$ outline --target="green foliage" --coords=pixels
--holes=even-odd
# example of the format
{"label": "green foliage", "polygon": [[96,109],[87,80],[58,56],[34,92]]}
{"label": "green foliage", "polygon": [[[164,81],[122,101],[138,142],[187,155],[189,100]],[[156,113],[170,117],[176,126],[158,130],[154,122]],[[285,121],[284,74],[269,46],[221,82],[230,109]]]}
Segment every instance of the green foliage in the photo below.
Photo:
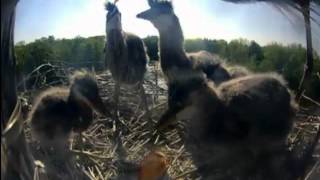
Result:
{"label": "green foliage", "polygon": [[30,72],[39,65],[50,61],[50,60],[55,58],[54,55],[53,49],[49,41],[45,38],[40,38],[42,39],[37,40],[33,43],[31,43],[26,45],[23,43],[19,43],[15,48],[16,55],[17,61],[17,69],[23,72]]}
{"label": "green foliage", "polygon": [[201,39],[188,39],[187,41],[186,39],[184,46],[186,51],[189,52],[196,52],[201,50],[205,50],[210,52],[224,56],[228,55],[227,54],[228,43],[224,40],[219,40]]}
{"label": "green foliage", "polygon": [[156,36],[149,36],[143,39],[143,40],[147,48],[147,53],[149,57],[150,60],[158,60],[159,58],[158,41],[158,37]]}
{"label": "green foliage", "polygon": [[244,65],[250,63],[249,52],[249,43],[247,40],[243,39],[236,39],[238,40],[233,40],[228,44],[227,51],[227,55],[226,57],[231,63],[242,64]]}
{"label": "green foliage", "polygon": [[206,50],[208,51],[209,46],[207,46],[207,42],[208,43],[206,39],[202,40],[203,39],[189,39],[185,41],[185,50],[188,52],[196,52],[202,50]]}
{"label": "green foliage", "polygon": [[258,66],[264,58],[263,51],[260,45],[254,41],[251,41],[250,45],[249,46],[248,53],[250,54],[248,54],[250,58],[253,62],[254,63]]}
{"label": "green foliage", "polygon": [[[286,46],[280,44],[274,43],[261,47],[257,42],[253,41],[250,42],[244,39],[239,39],[233,40],[228,43],[226,41],[222,40],[195,39],[185,40],[185,48],[187,52],[193,52],[201,50],[205,50],[219,55],[223,58],[226,59],[229,64],[236,64],[244,66],[255,72],[277,72],[283,75],[288,82],[289,86],[294,90],[298,88],[303,72],[306,56],[306,49],[300,45],[294,44]],[[307,88],[306,94],[316,99],[320,99],[320,78],[315,74],[320,73],[320,57],[315,53],[314,60],[314,70],[310,81]]]}
{"label": "green foliage", "polygon": [[89,67],[93,65],[97,68],[101,67],[101,63],[104,59],[104,52],[103,52],[105,41],[105,36],[97,36],[88,38],[78,37],[71,39],[55,39],[54,36],[50,36],[47,38],[42,38],[31,43],[27,44],[20,42],[16,44],[15,49],[17,61],[17,69],[24,74],[30,73],[34,69],[40,65],[46,63],[53,63],[62,62],[68,64],[77,64],[76,67]]}
{"label": "green foliage", "polygon": [[[303,71],[303,66],[305,62],[306,54],[305,48],[296,44],[285,46],[281,44],[274,43],[261,47],[257,42],[244,39],[238,39],[228,42],[224,40],[198,39],[190,39],[185,41],[184,47],[187,52],[193,52],[205,50],[218,55],[225,59],[231,64],[237,64],[245,66],[253,71],[260,72],[277,72],[282,74],[288,82],[290,87],[294,90],[298,88]],[[24,42],[20,42],[16,44],[15,49],[17,60],[17,66],[18,72],[25,74],[30,72],[35,68],[44,63],[51,62],[63,62],[78,67],[89,67],[94,66],[101,69],[104,58],[105,36],[98,36],[86,38],[81,37],[77,37],[73,39],[55,39],[52,35],[47,38],[42,38],[28,44]],[[306,93],[316,99],[320,99],[320,81],[316,74],[320,72],[320,61],[319,56],[315,53],[314,67],[314,71]],[[158,39],[155,35],[144,38],[144,42],[147,48],[147,54],[151,60],[159,60]]]}

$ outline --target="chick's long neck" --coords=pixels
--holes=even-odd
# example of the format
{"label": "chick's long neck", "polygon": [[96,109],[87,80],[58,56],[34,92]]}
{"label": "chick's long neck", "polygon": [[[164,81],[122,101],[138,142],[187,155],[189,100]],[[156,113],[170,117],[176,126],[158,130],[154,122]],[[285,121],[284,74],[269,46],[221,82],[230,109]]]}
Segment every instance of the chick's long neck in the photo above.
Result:
{"label": "chick's long neck", "polygon": [[160,50],[161,66],[164,72],[175,66],[176,67],[190,67],[190,63],[185,53],[183,46],[184,39],[182,30],[179,21],[179,19],[174,15],[170,24],[165,28],[159,28],[160,40]]}

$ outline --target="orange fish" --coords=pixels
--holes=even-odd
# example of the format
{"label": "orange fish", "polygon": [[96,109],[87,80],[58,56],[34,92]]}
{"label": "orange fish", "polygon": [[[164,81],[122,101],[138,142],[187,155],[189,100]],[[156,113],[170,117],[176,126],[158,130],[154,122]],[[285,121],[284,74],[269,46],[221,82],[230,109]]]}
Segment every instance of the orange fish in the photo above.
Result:
{"label": "orange fish", "polygon": [[155,180],[164,175],[168,167],[168,161],[165,155],[161,152],[157,151],[154,151],[150,153],[141,161],[140,165],[139,180]]}

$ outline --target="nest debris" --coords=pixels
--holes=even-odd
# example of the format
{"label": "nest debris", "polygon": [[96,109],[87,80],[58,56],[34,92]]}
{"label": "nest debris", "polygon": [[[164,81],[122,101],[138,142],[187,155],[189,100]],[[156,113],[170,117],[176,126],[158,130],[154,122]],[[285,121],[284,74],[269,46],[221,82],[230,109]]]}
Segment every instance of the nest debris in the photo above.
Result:
{"label": "nest debris", "polygon": [[[147,119],[137,92],[133,87],[121,87],[119,110],[119,119],[126,124],[127,128],[122,129],[120,138],[127,155],[126,159],[136,164],[142,160],[144,156],[153,149],[159,149],[165,154],[169,161],[168,173],[172,179],[195,179],[200,176],[196,172],[189,153],[185,149],[182,140],[179,135],[179,130],[176,129],[166,132],[162,138],[155,139],[154,147],[147,146],[150,139],[148,137]],[[72,141],[70,159],[63,165],[52,165],[54,170],[58,172],[60,178],[67,178],[66,174],[73,172],[67,177],[81,177],[86,176],[82,179],[90,179],[99,180],[116,178],[121,172],[119,169],[119,161],[125,157],[120,157],[117,153],[117,148],[113,142],[114,129],[113,128],[113,120],[109,117],[96,116],[94,121],[87,131],[81,134],[75,134]],[[289,137],[290,148],[298,154],[303,151],[313,139],[320,125],[320,108],[312,106],[307,108],[301,108],[300,112],[297,114],[294,128]],[[159,70],[154,66],[150,66],[145,78],[144,85],[148,99],[152,116],[152,120],[156,122],[167,108],[167,91],[165,82]],[[103,72],[96,74],[100,89],[100,94],[105,101],[110,101],[113,96],[115,83],[112,79],[110,72]],[[41,151],[38,144],[30,137],[30,129],[27,124],[26,132],[27,138],[36,159],[42,160],[46,166],[47,163],[56,164],[52,160],[60,159]],[[30,108],[33,97],[37,95],[38,90],[32,90],[20,94],[25,100]],[[320,158],[320,144],[319,142],[314,155],[315,162],[310,168],[310,172],[320,168],[320,163],[318,162]]]}

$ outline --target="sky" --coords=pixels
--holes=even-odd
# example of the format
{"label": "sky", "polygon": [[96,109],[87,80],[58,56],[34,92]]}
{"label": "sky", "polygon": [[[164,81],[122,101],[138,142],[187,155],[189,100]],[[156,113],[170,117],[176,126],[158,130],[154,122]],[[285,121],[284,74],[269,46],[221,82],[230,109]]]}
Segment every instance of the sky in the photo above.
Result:
{"label": "sky", "polygon": [[[254,40],[263,45],[273,42],[279,42],[284,44],[295,43],[305,44],[305,33],[303,25],[303,18],[296,16],[296,18],[289,18],[271,5],[264,3],[236,4],[225,2],[221,0],[173,0],[174,9],[180,21],[185,37],[186,38],[200,38],[223,39],[229,41],[233,39],[244,38],[250,40]],[[103,5],[106,0],[20,0],[17,6],[16,17],[15,42],[24,41],[29,42],[42,37],[53,35],[57,38],[73,38],[77,36],[87,37],[105,34],[105,24],[106,12]],[[120,0],[117,5],[122,14],[122,24],[125,31],[131,32],[143,37],[150,35],[158,35],[157,31],[150,22],[136,18],[136,14],[149,8],[146,0]],[[313,24],[313,42],[315,50],[320,50],[320,27]]]}

